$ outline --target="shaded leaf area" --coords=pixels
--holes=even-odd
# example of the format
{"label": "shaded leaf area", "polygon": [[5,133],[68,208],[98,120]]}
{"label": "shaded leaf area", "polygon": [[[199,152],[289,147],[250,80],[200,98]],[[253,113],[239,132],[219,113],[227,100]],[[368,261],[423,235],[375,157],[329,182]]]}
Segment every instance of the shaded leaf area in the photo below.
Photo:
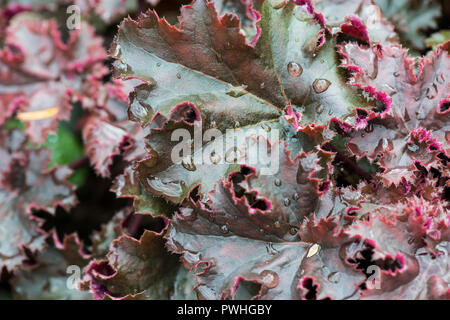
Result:
{"label": "shaded leaf area", "polygon": [[115,213],[120,210],[124,210],[129,207],[130,202],[123,199],[117,199],[113,193],[108,191],[112,183],[106,180],[100,179],[91,172],[87,178],[86,184],[75,192],[78,200],[78,204],[70,210],[57,209],[54,215],[50,215],[47,211],[34,211],[32,216],[36,216],[40,221],[41,228],[47,233],[51,234],[55,233],[60,242],[68,234],[76,233],[84,243],[84,250],[88,252],[91,244],[91,237],[94,232],[101,229],[101,226],[111,220]]}
{"label": "shaded leaf area", "polygon": [[[88,246],[91,233],[109,220],[114,212],[129,203],[125,200],[117,200],[114,194],[108,191],[112,182],[96,177],[88,168],[89,158],[83,155],[88,152],[87,145],[82,145],[82,137],[78,137],[78,126],[84,122],[79,113],[84,111],[75,104],[69,121],[57,121],[58,128],[56,134],[48,134],[44,143],[37,144],[30,140],[24,131],[27,120],[21,121],[11,118],[7,121],[1,140],[2,165],[1,178],[4,214],[5,218],[2,222],[10,230],[3,235],[10,238],[1,244],[16,252],[6,255],[3,259],[14,259],[14,263],[11,267],[7,264],[7,269],[14,269],[25,261],[24,254],[28,257],[33,256],[36,251],[44,248],[44,241],[53,231],[58,239],[64,239],[65,235],[76,232]],[[127,96],[125,85],[118,80],[105,85],[102,89],[111,94],[104,107],[96,110],[92,118],[101,119],[107,126],[114,127],[111,123],[126,118],[126,110],[123,101]],[[107,145],[111,149],[106,149],[102,154],[104,160],[87,153],[93,163],[96,158],[104,175],[116,177],[123,169],[119,156],[127,150],[131,156],[134,150],[134,140],[130,139],[128,144],[115,153],[113,142]],[[97,130],[99,134],[103,134],[103,138],[108,137],[108,131]],[[17,233],[15,237],[8,237],[9,231]],[[13,230],[13,224],[24,229]],[[75,184],[79,187],[75,194]],[[74,206],[76,199],[80,203]]]}
{"label": "shaded leaf area", "polygon": [[66,180],[71,173],[70,169],[63,167],[55,167],[51,169],[46,169],[50,158],[50,151],[46,149],[25,149],[27,139],[20,130],[14,129],[9,131],[2,130],[2,152],[6,155],[3,159],[6,171],[2,172],[1,186],[0,190],[1,198],[1,217],[0,222],[2,231],[0,244],[1,268],[6,267],[7,270],[13,270],[25,260],[24,251],[33,252],[44,247],[44,235],[38,228],[38,223],[31,216],[31,209],[44,210],[53,214],[57,206],[69,209],[75,204],[76,198],[73,193],[74,189]]}
{"label": "shaded leaf area", "polygon": [[[90,226],[86,226],[87,219],[81,217],[77,208],[63,220],[60,213],[54,218],[55,227],[48,232],[53,237],[46,240],[51,246],[35,256],[35,266],[30,269],[25,268],[16,273],[11,281],[15,298],[24,299],[45,299],[84,300],[93,298],[92,293],[84,288],[83,277],[83,270],[93,258],[102,258],[108,253],[111,242],[129,229],[124,224],[132,214],[130,208],[126,207],[113,214],[108,216],[100,227],[100,222],[93,228],[93,219],[89,219]],[[48,227],[52,222],[47,220],[43,227]],[[91,206],[89,213],[95,212]],[[77,234],[82,236],[82,242]],[[72,219],[68,224],[67,218]],[[75,228],[76,233],[72,233]]]}
{"label": "shaded leaf area", "polygon": [[162,234],[150,230],[144,229],[143,233],[138,238],[125,234],[121,235],[111,242],[106,259],[100,260],[93,260],[85,270],[87,278],[83,286],[89,287],[95,299],[195,299],[193,288],[194,284],[192,275],[182,268],[177,256],[167,252]]}
{"label": "shaded leaf area", "polygon": [[[36,259],[38,266],[29,270],[25,269],[18,272],[12,281],[13,295],[15,299],[39,300],[40,299],[63,300],[88,300],[92,299],[92,294],[81,291],[77,288],[76,276],[81,277],[81,269],[88,261],[88,256],[82,252],[81,244],[75,235],[65,237],[64,242],[60,244],[61,248],[50,247],[38,255]],[[68,279],[73,274],[74,279]]]}
{"label": "shaded leaf area", "polygon": [[398,1],[390,0],[374,0],[377,5],[381,8],[385,16],[395,27],[396,32],[399,33],[402,43],[409,47],[418,50],[422,50],[425,46],[424,41],[426,37],[425,30],[437,28],[437,19],[440,17],[441,13],[440,3],[436,1],[424,0],[402,0]]}
{"label": "shaded leaf area", "polygon": [[81,101],[84,108],[95,108],[99,98],[98,93],[102,77],[108,71],[102,62],[106,57],[106,53],[102,46],[102,40],[94,34],[93,28],[84,22],[82,28],[71,32],[67,42],[63,42],[55,20],[41,20],[19,15],[8,26],[3,48],[0,53],[1,72],[0,77],[2,119],[0,123],[4,123],[5,119],[17,113],[19,119],[26,121],[25,131],[34,143],[44,143],[48,133],[55,133],[58,125],[58,120],[69,120],[72,107],[70,101]]}

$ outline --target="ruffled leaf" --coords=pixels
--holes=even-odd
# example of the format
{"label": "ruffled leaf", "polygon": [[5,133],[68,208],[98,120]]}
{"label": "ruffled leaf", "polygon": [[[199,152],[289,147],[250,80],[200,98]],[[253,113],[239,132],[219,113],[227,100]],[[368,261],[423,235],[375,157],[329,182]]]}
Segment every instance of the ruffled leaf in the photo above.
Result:
{"label": "ruffled leaf", "polygon": [[45,235],[38,228],[38,222],[32,219],[31,214],[32,209],[44,210],[53,214],[57,205],[67,209],[74,205],[76,199],[73,193],[74,187],[64,180],[71,174],[71,170],[59,167],[48,170],[47,165],[50,157],[49,150],[44,149],[36,150],[22,150],[10,153],[13,157],[8,165],[9,171],[4,173],[0,194],[1,198],[0,208],[0,227],[2,231],[0,237],[0,266],[12,271],[24,261],[23,251],[24,247],[32,252],[40,250],[44,247]]}
{"label": "ruffled leaf", "polygon": [[[26,121],[26,132],[34,143],[44,143],[48,133],[55,133],[58,125],[58,120],[70,120],[71,101],[82,101],[84,108],[93,108],[96,104],[95,89],[101,85],[100,79],[106,73],[106,69],[100,62],[106,58],[106,53],[102,47],[101,39],[95,36],[94,30],[84,22],[81,29],[71,32],[67,43],[63,43],[56,22],[52,20],[41,21],[18,17],[16,21],[8,26],[4,47],[0,52],[0,105],[2,109],[2,113],[8,116],[16,112],[19,119]],[[95,72],[95,76],[88,73]],[[2,114],[2,123],[5,118]]]}
{"label": "ruffled leaf", "polygon": [[[220,129],[229,127],[237,120],[241,126],[264,120],[276,119],[287,104],[292,104],[305,111],[302,120],[306,123],[324,124],[333,116],[342,117],[350,115],[353,108],[368,105],[352,88],[346,87],[335,65],[334,40],[324,42],[323,29],[301,7],[291,3],[280,9],[275,9],[267,2],[259,1],[255,8],[261,15],[260,23],[261,35],[254,47],[246,43],[246,39],[239,31],[239,19],[234,15],[218,16],[213,4],[203,0],[199,0],[188,6],[183,6],[180,18],[180,27],[174,27],[158,17],[154,11],[149,11],[141,16],[138,22],[127,19],[122,23],[111,53],[117,60],[115,64],[116,74],[122,77],[135,77],[145,80],[147,84],[137,87],[129,110],[133,118],[146,125],[158,111],[168,118],[173,107],[187,101],[197,105],[204,122],[216,121]],[[306,30],[301,36],[297,33],[299,29]],[[320,104],[325,110],[316,111]]]}
{"label": "ruffled leaf", "polygon": [[441,14],[440,2],[425,0],[414,1],[412,0],[374,0],[377,5],[381,8],[385,16],[396,28],[403,42],[412,47],[419,50],[424,48],[425,35],[424,30],[436,28],[437,26],[436,20]]}

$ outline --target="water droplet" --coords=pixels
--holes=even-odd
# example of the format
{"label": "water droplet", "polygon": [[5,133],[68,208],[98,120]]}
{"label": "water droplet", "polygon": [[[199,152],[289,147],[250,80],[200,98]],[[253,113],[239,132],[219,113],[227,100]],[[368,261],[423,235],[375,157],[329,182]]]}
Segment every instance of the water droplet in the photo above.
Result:
{"label": "water droplet", "polygon": [[329,80],[325,79],[316,79],[313,83],[313,88],[315,92],[319,94],[327,90],[331,84],[331,83]]}
{"label": "water droplet", "polygon": [[279,281],[279,277],[278,276],[275,272],[267,270],[265,270],[260,273],[261,279],[265,286],[269,288],[273,288],[277,286]]}
{"label": "water droplet", "polygon": [[288,71],[291,76],[298,77],[302,74],[303,70],[303,68],[298,64],[294,62],[290,62],[288,65]]}
{"label": "water droplet", "polygon": [[176,77],[179,79],[181,79],[181,74],[179,73],[177,73]]}
{"label": "water droplet", "polygon": [[260,85],[260,88],[263,89],[264,89],[265,85],[265,84],[263,81]]}
{"label": "water droplet", "polygon": [[280,179],[276,179],[274,182],[275,186],[279,186],[277,187],[281,186],[282,183]]}
{"label": "water droplet", "polygon": [[321,114],[323,112],[324,108],[320,103],[316,108],[315,110],[317,114]]}
{"label": "water droplet", "polygon": [[299,201],[300,195],[298,193],[294,193],[293,198],[293,200],[297,201],[298,199]]}
{"label": "water droplet", "polygon": [[397,71],[392,74],[396,77],[399,77],[400,76],[400,72]]}
{"label": "water droplet", "polygon": [[214,151],[210,153],[210,159],[213,164],[218,164],[221,160],[221,158],[219,154],[218,154]]}
{"label": "water droplet", "polygon": [[221,233],[223,234],[227,234],[229,231],[229,229],[227,225],[225,224],[226,225],[222,225],[220,229]]}
{"label": "water droplet", "polygon": [[189,157],[185,157],[182,161],[182,166],[186,169],[190,171],[195,171],[196,169],[196,167],[194,163],[193,162],[192,156],[187,156]]}
{"label": "water droplet", "polygon": [[337,272],[333,272],[328,275],[328,281],[329,281],[333,283],[338,283],[340,281],[341,277],[341,273]]}
{"label": "water droplet", "polygon": [[283,203],[287,208],[289,206],[291,202],[289,198],[285,198],[287,199],[284,199]]}
{"label": "water droplet", "polygon": [[278,229],[279,227],[280,229],[281,225],[279,221],[275,221],[274,223],[274,227]]}
{"label": "water droplet", "polygon": [[317,244],[313,244],[309,249],[307,254],[307,258],[309,258],[313,256],[318,252],[320,248],[319,244],[315,243]]}

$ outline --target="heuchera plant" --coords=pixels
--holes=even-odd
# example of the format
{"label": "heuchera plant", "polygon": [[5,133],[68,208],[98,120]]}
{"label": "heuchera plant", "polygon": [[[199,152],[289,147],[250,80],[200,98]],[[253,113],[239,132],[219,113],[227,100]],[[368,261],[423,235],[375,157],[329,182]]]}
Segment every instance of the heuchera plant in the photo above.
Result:
{"label": "heuchera plant", "polygon": [[[0,298],[47,299],[450,299],[450,215],[449,211],[450,177],[450,42],[438,43],[430,53],[425,50],[426,31],[436,32],[441,9],[439,2],[423,1],[324,0],[195,0],[189,4],[149,1],[8,1],[0,10],[0,170]],[[266,175],[262,164],[222,160],[215,152],[231,135],[231,130],[248,143],[264,143],[278,162],[277,170]],[[212,129],[218,134],[214,138],[187,144],[193,155],[176,162],[172,152],[181,142],[173,138],[180,129],[193,135]],[[66,26],[66,18],[74,12],[80,21],[73,31]],[[258,130],[280,133],[274,140],[250,133]],[[207,154],[211,161],[196,163],[194,157]],[[65,11],[72,4],[75,11]]]}

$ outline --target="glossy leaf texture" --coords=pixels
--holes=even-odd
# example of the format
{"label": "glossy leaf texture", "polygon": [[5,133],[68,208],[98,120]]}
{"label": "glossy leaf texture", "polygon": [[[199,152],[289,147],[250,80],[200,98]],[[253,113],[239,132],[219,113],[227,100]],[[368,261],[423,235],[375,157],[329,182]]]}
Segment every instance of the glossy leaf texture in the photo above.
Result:
{"label": "glossy leaf texture", "polygon": [[209,0],[180,1],[128,0],[22,0],[0,4],[0,290],[14,299],[95,299],[99,300],[218,299],[296,299],[300,300],[421,299],[450,299],[449,278],[450,205],[449,42],[445,40],[440,4],[431,1],[331,0]]}
{"label": "glossy leaf texture", "polygon": [[[275,9],[269,2],[255,2],[253,7],[260,17],[257,24],[261,34],[250,43],[241,32],[239,19],[232,14],[219,15],[212,2],[194,1],[192,5],[183,6],[178,26],[173,26],[150,10],[136,21],[124,19],[110,53],[117,59],[114,64],[116,75],[124,79],[135,78],[143,81],[130,95],[129,118],[152,129],[146,140],[150,160],[139,166],[140,178],[150,192],[178,204],[196,184],[201,183],[202,192],[209,192],[218,178],[230,171],[229,166],[221,166],[216,176],[204,176],[201,171],[207,167],[190,167],[194,170],[183,168],[182,163],[170,163],[167,141],[174,131],[183,128],[193,133],[198,129],[218,129],[224,142],[227,138],[226,129],[239,129],[239,134],[245,135],[245,131],[250,129],[279,130],[282,135],[291,130],[283,117],[287,109],[302,112],[302,117],[298,119],[299,125],[325,125],[335,115],[355,124],[356,120],[355,107],[370,108],[370,105],[357,89],[346,85],[337,65],[334,36],[325,41],[325,30],[314,14],[294,2]],[[201,153],[215,144],[203,140],[202,145],[197,145],[192,153]],[[297,29],[308,30],[303,34],[298,34]]]}

